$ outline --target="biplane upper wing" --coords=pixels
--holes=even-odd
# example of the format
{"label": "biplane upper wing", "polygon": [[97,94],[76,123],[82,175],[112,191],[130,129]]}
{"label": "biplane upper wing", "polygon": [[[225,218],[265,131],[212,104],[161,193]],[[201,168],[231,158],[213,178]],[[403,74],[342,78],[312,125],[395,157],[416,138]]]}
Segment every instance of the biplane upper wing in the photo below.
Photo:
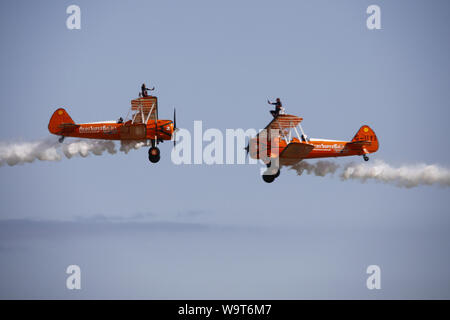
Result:
{"label": "biplane upper wing", "polygon": [[[259,141],[263,143],[269,139],[270,139],[269,135],[271,134],[271,130],[276,130],[277,138],[282,135],[286,134],[285,130],[290,130],[288,129],[294,128],[304,119],[293,115],[281,114],[274,118],[271,122],[250,141],[246,148],[247,152],[252,149],[257,149],[256,145],[257,145]],[[251,145],[253,146],[251,149]]]}
{"label": "biplane upper wing", "polygon": [[314,149],[314,145],[308,143],[298,142],[291,142],[286,146],[280,154],[279,158],[280,166],[292,165],[299,162],[303,159]]}
{"label": "biplane upper wing", "polygon": [[303,118],[292,115],[285,114],[281,114],[281,115],[276,116],[269,124],[266,128],[268,130],[273,129],[277,129],[281,130],[284,129],[288,129],[296,127],[303,119]]}
{"label": "biplane upper wing", "polygon": [[158,108],[157,97],[153,96],[146,96],[148,97],[143,97],[131,100],[131,110],[135,111],[133,118],[133,123],[146,123],[151,120],[158,120]]}
{"label": "biplane upper wing", "polygon": [[263,131],[259,132],[257,136],[255,137],[257,138],[262,134],[270,134],[270,130],[278,130],[279,135],[282,131],[286,129],[290,129],[295,127],[304,119],[293,115],[281,114],[277,116],[265,127]]}

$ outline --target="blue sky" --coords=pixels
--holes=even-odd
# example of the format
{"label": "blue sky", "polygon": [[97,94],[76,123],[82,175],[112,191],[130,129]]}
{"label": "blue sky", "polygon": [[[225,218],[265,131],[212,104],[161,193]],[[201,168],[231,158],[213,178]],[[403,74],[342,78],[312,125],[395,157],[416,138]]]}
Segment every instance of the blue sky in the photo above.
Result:
{"label": "blue sky", "polygon": [[[448,1],[302,1],[3,1],[0,5],[1,68],[0,141],[26,141],[48,137],[47,125],[52,112],[63,105],[76,122],[112,120],[125,115],[142,82],[157,88],[160,118],[170,118],[176,106],[178,125],[191,130],[194,120],[203,120],[203,128],[262,128],[271,120],[266,99],[280,97],[288,112],[304,117],[303,127],[310,137],[350,140],[363,123],[372,126],[380,141],[380,150],[371,157],[395,165],[425,163],[448,167],[449,150],[445,139],[449,116],[450,83]],[[437,187],[399,188],[378,183],[341,182],[338,177],[299,176],[285,169],[274,184],[263,184],[256,166],[245,165],[211,166],[204,165],[176,166],[170,162],[171,142],[161,144],[162,160],[154,166],[147,161],[147,149],[117,154],[0,168],[1,297],[64,297],[213,298],[217,297],[268,298],[419,298],[450,298],[448,217],[449,190]],[[87,275],[86,287],[77,294],[64,289],[65,266],[78,263]],[[380,292],[368,291],[364,286],[368,264],[380,264],[386,284]],[[366,6],[376,3],[381,7],[382,30],[366,29]],[[81,30],[66,29],[66,7],[74,3],[80,6],[82,15]],[[101,253],[115,267],[105,273],[117,279],[117,283],[95,280],[106,268]],[[39,275],[43,283],[25,281]],[[258,282],[255,272],[266,279],[265,285]]]}

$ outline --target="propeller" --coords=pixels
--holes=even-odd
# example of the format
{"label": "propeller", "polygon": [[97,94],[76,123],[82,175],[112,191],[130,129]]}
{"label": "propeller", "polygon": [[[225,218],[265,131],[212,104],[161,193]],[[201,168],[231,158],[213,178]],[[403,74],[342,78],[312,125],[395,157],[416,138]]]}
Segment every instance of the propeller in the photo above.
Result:
{"label": "propeller", "polygon": [[[158,144],[158,139],[157,135],[158,131],[158,117],[156,112],[154,121],[155,125],[155,135],[154,139],[155,139],[154,145],[157,146]],[[152,145],[153,147],[153,144]]]}
{"label": "propeller", "polygon": [[250,143],[244,148],[246,151],[246,161],[248,158],[248,156],[250,148]]}
{"label": "propeller", "polygon": [[174,142],[174,149],[176,146],[176,133],[178,129],[176,125],[176,109],[174,108],[173,124],[173,128]]}

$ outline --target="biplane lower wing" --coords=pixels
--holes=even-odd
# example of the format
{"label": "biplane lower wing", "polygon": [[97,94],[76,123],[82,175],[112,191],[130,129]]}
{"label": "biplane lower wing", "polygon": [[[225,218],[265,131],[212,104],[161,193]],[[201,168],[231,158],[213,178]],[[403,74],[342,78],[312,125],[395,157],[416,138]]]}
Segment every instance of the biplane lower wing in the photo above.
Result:
{"label": "biplane lower wing", "polygon": [[287,146],[286,146],[280,154],[280,166],[287,165],[292,165],[302,160],[314,149],[314,145],[306,143],[296,142],[292,142]]}

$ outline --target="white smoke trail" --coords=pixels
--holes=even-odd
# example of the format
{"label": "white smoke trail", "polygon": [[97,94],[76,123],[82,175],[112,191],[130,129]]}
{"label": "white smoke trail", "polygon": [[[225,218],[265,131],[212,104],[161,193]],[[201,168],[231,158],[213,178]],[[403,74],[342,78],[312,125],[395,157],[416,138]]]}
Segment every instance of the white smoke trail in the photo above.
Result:
{"label": "white smoke trail", "polygon": [[69,159],[75,156],[87,157],[90,154],[97,155],[101,155],[106,151],[111,154],[116,153],[115,145],[113,141],[92,140],[82,140],[68,141],[63,143],[59,143],[56,138],[51,137],[46,139],[32,142],[22,142],[8,143],[0,142],[0,166],[7,164],[10,166],[27,163],[30,163],[36,160],[45,161],[58,161],[62,159],[63,155]]}
{"label": "white smoke trail", "polygon": [[299,162],[299,163],[292,165],[290,169],[292,169],[296,171],[298,175],[302,175],[302,174],[305,170],[307,174],[313,174],[317,176],[324,176],[327,174],[332,174],[336,172],[336,171],[339,167],[339,165],[333,162],[329,161],[319,161],[315,163],[311,163],[303,161]]}
{"label": "white smoke trail", "polygon": [[445,187],[450,187],[450,170],[436,165],[428,165],[424,164],[412,165],[407,165],[395,168],[379,160],[371,164],[357,164],[351,163],[345,166],[341,175],[340,176],[342,180],[356,179],[364,182],[370,179],[396,185],[396,186],[410,188],[422,185],[439,185]]}
{"label": "white smoke trail", "polygon": [[372,180],[389,184],[401,187],[410,188],[425,185],[438,185],[444,187],[450,187],[450,170],[436,165],[428,165],[424,164],[412,165],[406,165],[398,167],[393,167],[381,160],[377,160],[371,163],[349,163],[341,167],[340,165],[330,161],[319,161],[315,163],[308,163],[303,161],[290,167],[290,169],[295,170],[299,176],[306,171],[307,174],[313,174],[317,176],[324,176],[328,174],[333,174],[339,170],[339,175],[342,181],[349,180],[358,180],[362,182]]}
{"label": "white smoke trail", "polygon": [[106,151],[111,154],[116,154],[115,145],[114,141],[90,140],[79,140],[62,145],[62,151],[66,157],[70,159],[72,157],[78,155],[83,157],[87,157],[91,153],[98,156],[103,154]]}
{"label": "white smoke trail", "polygon": [[142,147],[147,146],[147,143],[142,141],[121,141],[120,151],[125,153],[126,154],[130,151],[139,149]]}

